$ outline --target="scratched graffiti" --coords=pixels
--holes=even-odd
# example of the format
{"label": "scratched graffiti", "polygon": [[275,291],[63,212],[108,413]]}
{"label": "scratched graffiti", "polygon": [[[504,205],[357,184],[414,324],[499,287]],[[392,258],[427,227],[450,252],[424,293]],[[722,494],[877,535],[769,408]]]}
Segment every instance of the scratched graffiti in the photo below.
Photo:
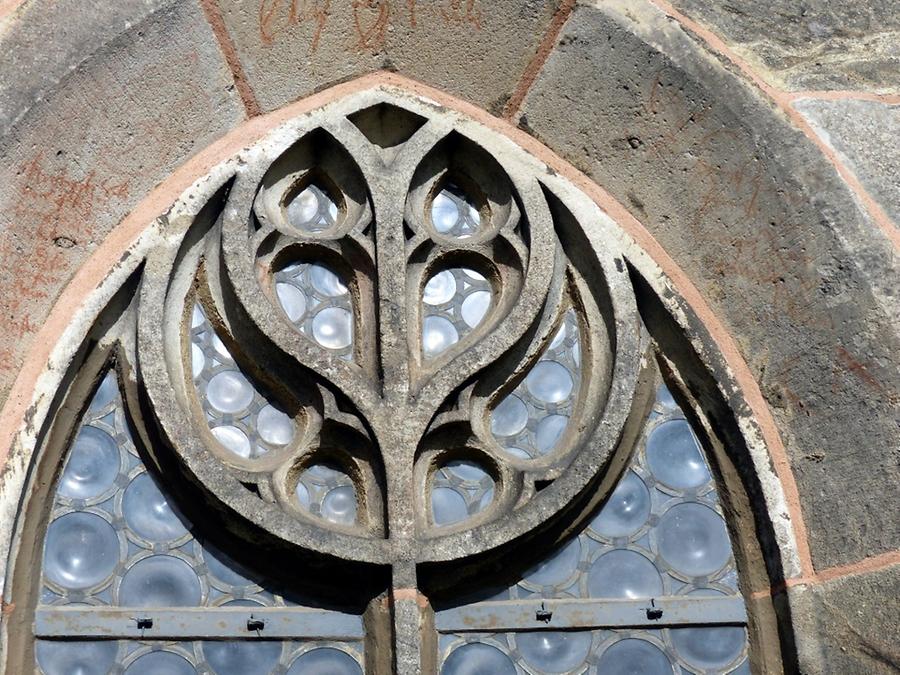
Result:
{"label": "scratched graffiti", "polygon": [[16,208],[23,215],[27,214],[38,222],[38,235],[49,235],[48,228],[52,229],[63,223],[80,228],[89,227],[88,220],[98,205],[103,206],[113,199],[124,199],[128,193],[128,183],[98,178],[96,172],[91,170],[82,178],[71,177],[66,171],[48,171],[45,167],[44,154],[40,153],[22,167],[21,176],[24,182],[22,197]]}
{"label": "scratched graffiti", "polygon": [[[671,122],[659,137],[646,141],[647,147],[660,165],[670,163],[673,157],[684,156],[692,158],[687,167],[694,185],[699,188],[699,195],[686,224],[698,238],[712,244],[703,265],[719,278],[742,278],[758,286],[759,292],[770,294],[771,304],[798,325],[817,330],[834,329],[833,317],[814,308],[808,298],[820,291],[821,275],[807,273],[811,264],[808,252],[796,242],[785,241],[786,231],[779,223],[767,222],[763,206],[775,188],[757,157],[749,154],[738,165],[728,166],[708,158],[716,154],[706,152],[710,147],[727,144],[739,138],[738,130],[708,122],[712,107],[702,101],[690,100],[679,87],[665,86],[661,71],[648,85],[643,103],[644,110],[651,115],[664,111],[671,115]],[[722,214],[735,214],[744,222],[758,223],[756,227],[738,230],[726,227],[708,225],[733,217]],[[789,201],[798,197],[779,190],[779,200]]]}
{"label": "scratched graffiti", "polygon": [[[710,285],[709,293],[725,298],[724,280],[741,279],[753,285],[760,298],[759,305],[769,307],[772,314],[793,327],[822,336],[823,343],[832,342],[827,358],[831,363],[831,372],[823,375],[823,383],[835,396],[848,389],[855,379],[895,406],[900,399],[896,392],[888,391],[876,375],[877,365],[843,347],[833,312],[823,311],[819,298],[830,293],[832,281],[799,233],[786,221],[774,221],[766,205],[775,196],[791,210],[807,207],[804,194],[774,184],[756,155],[747,154],[739,161],[724,164],[712,148],[740,142],[738,131],[710,120],[713,108],[701,99],[688,98],[679,86],[666,85],[663,70],[647,82],[643,93],[642,108],[648,116],[666,114],[668,123],[656,138],[628,138],[629,143],[650,153],[657,164],[670,165],[679,158],[699,194],[683,224],[698,241],[703,241],[702,264],[707,272],[724,283]],[[775,408],[788,407],[807,416],[813,413],[808,402],[789,385],[792,371],[804,362],[804,354],[779,359],[769,353],[759,362],[761,379],[765,381],[766,397]],[[729,227],[729,222],[751,223],[752,227]]]}
{"label": "scratched graffiti", "polygon": [[439,0],[425,4],[417,0],[353,0],[349,3],[334,3],[330,0],[261,0],[258,15],[260,40],[267,45],[272,45],[289,30],[304,27],[312,28],[309,50],[311,55],[317,51],[329,25],[346,18],[334,16],[349,9],[352,34],[347,37],[346,49],[358,51],[377,51],[383,49],[391,31],[395,29],[414,30],[434,26],[468,26],[475,30],[481,30],[484,22],[484,12],[481,6],[482,0]]}
{"label": "scratched graffiti", "polygon": [[38,153],[18,169],[18,198],[12,209],[10,225],[3,229],[0,239],[0,257],[5,260],[15,260],[16,264],[4,281],[4,291],[0,299],[0,314],[4,319],[4,333],[7,338],[0,347],[0,371],[7,373],[17,368],[16,354],[19,338],[32,334],[40,328],[40,322],[34,318],[35,312],[40,313],[43,301],[49,299],[70,274],[72,261],[65,251],[93,240],[95,215],[98,211],[126,198],[129,192],[128,183],[99,178],[94,170],[81,177],[76,177],[64,169],[50,169],[44,153]]}

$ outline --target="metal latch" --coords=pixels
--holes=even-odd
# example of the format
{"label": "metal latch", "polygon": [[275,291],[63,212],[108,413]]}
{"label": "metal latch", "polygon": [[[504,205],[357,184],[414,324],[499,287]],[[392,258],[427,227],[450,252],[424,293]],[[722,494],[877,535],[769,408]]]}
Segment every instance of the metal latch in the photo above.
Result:
{"label": "metal latch", "polygon": [[145,636],[144,635],[144,631],[148,629],[152,629],[154,622],[152,618],[146,617],[132,617],[136,624],[137,629],[141,631],[141,637]]}
{"label": "metal latch", "polygon": [[551,621],[553,613],[551,610],[547,610],[544,603],[542,601],[541,607],[536,612],[535,619],[542,622],[547,623]]}

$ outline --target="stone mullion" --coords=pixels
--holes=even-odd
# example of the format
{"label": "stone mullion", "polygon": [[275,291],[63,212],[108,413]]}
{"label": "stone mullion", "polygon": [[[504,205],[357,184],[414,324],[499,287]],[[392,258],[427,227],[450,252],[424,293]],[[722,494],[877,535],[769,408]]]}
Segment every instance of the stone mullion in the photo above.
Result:
{"label": "stone mullion", "polygon": [[395,562],[392,571],[392,583],[391,596],[394,648],[394,672],[398,675],[416,675],[423,672],[424,655],[422,648],[422,632],[424,621],[423,607],[417,587],[415,562],[410,559]]}
{"label": "stone mullion", "polygon": [[394,660],[394,672],[403,675],[423,673],[422,635],[423,614],[416,582],[415,553],[417,549],[414,505],[418,503],[414,478],[415,449],[424,427],[409,398],[411,357],[408,338],[409,302],[416,300],[407,296],[408,268],[404,219],[406,198],[412,170],[418,162],[395,164],[389,168],[382,166],[365,166],[364,171],[368,174],[375,217],[375,236],[378,321],[378,354],[383,385],[383,402],[372,415],[385,469],[387,504],[387,524],[392,562],[391,612]]}

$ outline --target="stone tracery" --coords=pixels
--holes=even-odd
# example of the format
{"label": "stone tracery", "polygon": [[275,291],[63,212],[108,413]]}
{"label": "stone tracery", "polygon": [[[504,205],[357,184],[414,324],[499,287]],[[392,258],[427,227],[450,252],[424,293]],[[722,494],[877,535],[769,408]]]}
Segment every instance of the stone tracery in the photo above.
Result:
{"label": "stone tracery", "polygon": [[[628,427],[641,424],[647,403],[646,382],[656,378],[623,259],[603,234],[614,226],[583,195],[514,146],[459,116],[437,114],[421,101],[381,94],[340,103],[293,124],[247,151],[200,216],[171,221],[169,240],[148,258],[137,309],[137,345],[132,354],[149,423],[164,442],[147,450],[159,463],[179,467],[225,525],[275,551],[299,550],[364,566],[391,566],[395,592],[415,582],[416,564],[446,564],[491,555],[562,523],[576,529],[604,495],[592,491],[612,466]],[[383,136],[367,122],[372,113],[417,120],[405,138]],[[733,562],[729,543],[720,564],[687,579],[701,588]],[[395,619],[396,640],[419,641],[418,622]],[[740,602],[714,621],[746,622]],[[687,623],[700,622],[701,603],[693,602]],[[595,640],[594,653],[620,644]],[[455,648],[443,664],[453,672]],[[444,638],[460,628],[448,620]],[[283,637],[305,637],[299,627]]]}
{"label": "stone tracery", "polygon": [[[208,419],[209,434],[181,407],[156,405],[158,420],[191,471],[222,503],[258,518],[261,529],[291,543],[316,549],[314,531],[326,524],[302,517],[310,500],[307,482],[299,479],[311,466],[329,462],[342,485],[332,487],[358,516],[334,532],[368,540],[342,553],[368,562],[383,561],[403,541],[403,558],[446,561],[495,548],[565,508],[607,462],[630,409],[631,393],[639,376],[638,322],[624,267],[609,250],[588,248],[571,257],[558,232],[579,227],[560,196],[545,196],[551,188],[533,177],[534,161],[514,151],[491,155],[474,139],[420,105],[414,111],[384,107],[379,114],[413,115],[419,123],[409,137],[389,143],[345,117],[323,116],[249,152],[227,195],[220,219],[204,237],[202,248],[143,289],[139,353],[152,352],[142,363],[162,376],[145,378],[150,399],[161,399],[171,387],[190,397],[183,351],[189,348],[199,407]],[[448,460],[464,461],[489,484],[490,499],[466,506],[469,518],[435,529],[432,524],[449,518],[429,512],[445,501],[431,497],[433,477]],[[185,316],[177,342],[174,330],[143,318],[156,314]],[[249,506],[247,484],[273,499]],[[293,516],[270,527],[274,510]],[[264,396],[259,389],[277,391],[283,400]],[[374,106],[352,113],[364,120]],[[227,344],[242,355],[235,363]],[[220,466],[232,467],[230,481]]]}

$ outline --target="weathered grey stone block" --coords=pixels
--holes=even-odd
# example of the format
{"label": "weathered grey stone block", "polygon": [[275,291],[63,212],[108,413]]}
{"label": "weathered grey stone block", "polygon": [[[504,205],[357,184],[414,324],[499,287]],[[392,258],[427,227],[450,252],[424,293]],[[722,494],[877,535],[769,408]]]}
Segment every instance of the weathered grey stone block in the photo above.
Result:
{"label": "weathered grey stone block", "polygon": [[896,565],[879,571],[843,577],[815,586],[797,587],[790,592],[793,617],[802,631],[797,643],[802,672],[842,675],[862,675],[896,673],[900,664],[900,624],[896,621],[900,611],[900,566]]}
{"label": "weathered grey stone block", "polygon": [[812,99],[800,99],[794,104],[828,144],[836,150],[874,198],[878,200],[895,223],[900,223],[900,189],[897,184],[900,173],[900,106],[864,100],[846,100],[832,101]]}
{"label": "weathered grey stone block", "polygon": [[0,57],[0,137],[4,133],[33,106],[42,102],[69,73],[113,40],[144,20],[162,7],[173,4],[180,0],[126,0],[119,2],[70,0],[56,3],[51,11],[43,2],[25,2],[10,19],[9,29],[2,36]]}
{"label": "weathered grey stone block", "polygon": [[[0,395],[7,393],[31,340],[59,293],[75,271],[117,223],[160,181],[194,152],[205,147],[242,119],[243,113],[222,55],[197,3],[183,1],[153,12],[118,38],[103,45],[86,61],[77,62],[82,53],[73,47],[68,75],[46,93],[43,103],[30,109],[0,141],[0,246],[0,288],[0,309],[6,328],[0,340]],[[55,13],[51,23],[59,27],[67,20]],[[8,104],[27,110],[28,99]],[[26,88],[18,93],[27,98],[32,92]]]}
{"label": "weathered grey stone block", "polygon": [[467,99],[496,113],[502,109],[526,66],[535,53],[559,4],[558,0],[547,2],[508,0],[480,0],[423,2],[394,0],[382,0],[373,3],[273,0],[262,3],[223,3],[222,11],[229,32],[235,43],[250,83],[264,110],[270,110],[339,81],[384,68],[397,71]]}

